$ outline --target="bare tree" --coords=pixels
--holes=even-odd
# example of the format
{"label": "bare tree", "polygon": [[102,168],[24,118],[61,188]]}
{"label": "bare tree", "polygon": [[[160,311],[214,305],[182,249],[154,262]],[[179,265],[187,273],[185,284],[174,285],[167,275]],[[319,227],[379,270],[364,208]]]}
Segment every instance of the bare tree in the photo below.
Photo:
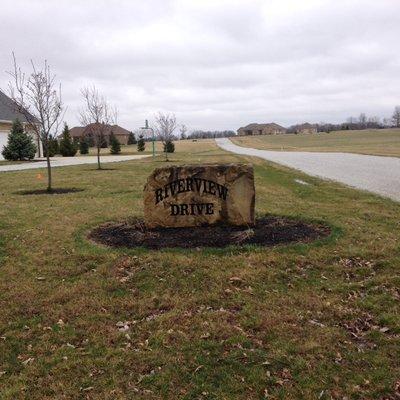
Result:
{"label": "bare tree", "polygon": [[180,133],[180,139],[183,140],[187,139],[186,133],[188,129],[187,129],[186,125],[182,124],[181,124],[179,129]]}
{"label": "bare tree", "polygon": [[360,127],[361,129],[365,129],[367,125],[367,117],[365,113],[361,113],[359,117],[359,121]]}
{"label": "bare tree", "polygon": [[98,170],[102,169],[100,159],[101,149],[106,139],[106,133],[110,131],[111,125],[116,123],[117,116],[117,112],[116,108],[111,107],[103,96],[100,95],[96,86],[82,88],[81,93],[84,99],[84,106],[80,113],[80,121],[82,125],[88,127],[88,133],[92,138],[97,150],[97,158]]}
{"label": "bare tree", "polygon": [[390,118],[384,118],[383,121],[383,126],[386,128],[388,128],[392,126],[392,119]]}
{"label": "bare tree", "polygon": [[347,123],[352,124],[356,124],[357,122],[357,118],[350,116],[352,117],[347,118]]}
{"label": "bare tree", "polygon": [[400,127],[400,106],[396,106],[394,110],[394,112],[392,118],[393,123],[395,127]]}
{"label": "bare tree", "polygon": [[14,53],[12,53],[13,59],[13,70],[8,73],[13,78],[9,83],[9,93],[11,98],[17,107],[17,111],[25,117],[30,129],[34,132],[41,142],[46,155],[48,180],[47,191],[52,191],[52,179],[49,146],[50,140],[58,131],[59,126],[62,121],[65,112],[62,101],[61,90],[61,84],[56,85],[55,75],[51,73],[50,67],[46,60],[41,68],[37,67],[31,59],[32,72],[29,74],[25,74],[18,65]]}
{"label": "bare tree", "polygon": [[174,132],[177,126],[175,114],[164,114],[160,112],[155,116],[155,130],[159,139],[163,145],[163,150],[165,153],[166,161],[168,161],[168,145],[173,142],[174,137]]}
{"label": "bare tree", "polygon": [[372,129],[379,129],[383,127],[383,122],[382,124],[379,116],[372,116],[368,118],[367,123],[367,128]]}

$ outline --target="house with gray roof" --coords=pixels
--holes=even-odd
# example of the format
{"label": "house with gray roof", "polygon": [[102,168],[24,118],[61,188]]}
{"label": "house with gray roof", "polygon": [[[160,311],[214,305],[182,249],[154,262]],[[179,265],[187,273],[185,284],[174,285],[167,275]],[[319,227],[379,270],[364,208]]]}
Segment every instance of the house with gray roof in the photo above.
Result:
{"label": "house with gray roof", "polygon": [[14,120],[19,119],[22,123],[27,131],[33,138],[35,143],[38,150],[36,156],[40,157],[43,153],[41,143],[39,139],[24,115],[18,111],[18,106],[14,103],[12,99],[5,94],[0,90],[0,160],[4,159],[3,158],[2,153],[3,148],[7,143],[8,137]]}

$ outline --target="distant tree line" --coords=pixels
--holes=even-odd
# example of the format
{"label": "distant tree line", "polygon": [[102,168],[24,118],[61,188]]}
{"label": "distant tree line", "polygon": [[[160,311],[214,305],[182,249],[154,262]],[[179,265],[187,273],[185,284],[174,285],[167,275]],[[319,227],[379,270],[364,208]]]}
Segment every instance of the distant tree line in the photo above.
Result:
{"label": "distant tree line", "polygon": [[236,135],[235,131],[230,130],[218,131],[212,131],[194,130],[189,134],[187,135],[187,139],[197,139],[212,138],[231,137]]}
{"label": "distant tree line", "polygon": [[[316,125],[318,132],[328,132],[342,130],[355,130],[374,129],[395,128],[400,128],[400,106],[396,106],[394,110],[391,118],[381,118],[377,116],[368,116],[364,113],[362,113],[357,117],[349,117],[345,122],[337,124],[326,123],[322,122],[317,124]],[[288,131],[290,133],[290,127]]]}

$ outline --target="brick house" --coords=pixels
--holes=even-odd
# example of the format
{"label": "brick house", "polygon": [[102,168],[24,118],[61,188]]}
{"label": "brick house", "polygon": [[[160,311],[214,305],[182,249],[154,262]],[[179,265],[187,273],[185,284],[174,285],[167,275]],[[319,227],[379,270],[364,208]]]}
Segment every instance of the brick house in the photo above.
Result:
{"label": "brick house", "polygon": [[14,120],[18,119],[23,125],[26,131],[32,136],[37,149],[35,157],[41,157],[43,153],[42,145],[40,139],[32,128],[32,125],[29,124],[25,116],[21,113],[17,111],[18,107],[13,101],[13,100],[6,95],[0,90],[0,160],[3,160],[3,157],[1,153],[8,140],[8,136],[11,130],[12,125]]}
{"label": "brick house", "polygon": [[296,125],[294,128],[294,132],[297,134],[313,134],[317,133],[317,128],[316,126],[309,123],[302,123],[304,124]]}
{"label": "brick house", "polygon": [[[128,139],[131,132],[117,125],[107,125],[105,131],[105,138],[108,144],[109,143],[109,139],[111,132],[114,134],[121,144],[126,145],[128,144]],[[87,125],[86,127],[74,127],[70,130],[70,134],[74,141],[77,142],[82,138],[85,137],[91,138],[92,132],[96,125],[95,123]],[[58,137],[58,139],[62,139],[62,132]]]}
{"label": "brick house", "polygon": [[270,135],[285,134],[287,129],[275,123],[268,123],[260,124],[256,123],[252,123],[244,127],[239,128],[237,132],[239,136],[256,135]]}

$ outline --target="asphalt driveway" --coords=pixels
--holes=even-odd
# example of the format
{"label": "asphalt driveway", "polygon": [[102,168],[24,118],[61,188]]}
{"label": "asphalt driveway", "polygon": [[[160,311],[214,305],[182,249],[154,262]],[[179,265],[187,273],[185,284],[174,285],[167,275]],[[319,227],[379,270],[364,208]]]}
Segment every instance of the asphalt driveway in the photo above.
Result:
{"label": "asphalt driveway", "polygon": [[394,157],[387,157],[335,152],[336,153],[320,152],[298,152],[276,151],[261,150],[234,145],[228,138],[220,138],[215,141],[222,149],[238,154],[258,157],[296,169],[310,175],[339,182],[355,188],[365,190],[400,202],[400,158]]}

